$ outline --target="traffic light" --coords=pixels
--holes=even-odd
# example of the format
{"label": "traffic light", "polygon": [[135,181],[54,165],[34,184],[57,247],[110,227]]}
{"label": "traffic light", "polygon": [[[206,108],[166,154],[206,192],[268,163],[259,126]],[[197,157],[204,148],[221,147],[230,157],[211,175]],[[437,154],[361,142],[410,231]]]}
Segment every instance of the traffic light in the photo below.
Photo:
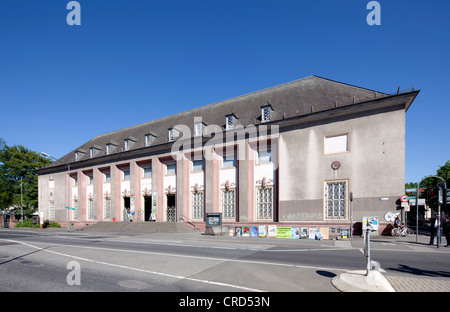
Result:
{"label": "traffic light", "polygon": [[439,203],[438,202],[438,189],[427,189],[426,192],[426,201],[427,205],[431,208],[438,208]]}
{"label": "traffic light", "polygon": [[446,188],[445,190],[444,188],[444,202],[448,207],[450,204],[450,188]]}

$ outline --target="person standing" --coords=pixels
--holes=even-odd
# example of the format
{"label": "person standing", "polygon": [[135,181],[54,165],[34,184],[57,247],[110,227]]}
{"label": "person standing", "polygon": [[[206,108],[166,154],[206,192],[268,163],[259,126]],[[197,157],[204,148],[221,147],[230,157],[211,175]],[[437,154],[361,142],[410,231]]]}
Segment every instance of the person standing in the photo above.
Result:
{"label": "person standing", "polygon": [[435,212],[434,216],[435,217],[431,219],[430,232],[430,240],[429,245],[434,245],[434,238],[435,238],[437,233],[438,221],[437,215]]}
{"label": "person standing", "polygon": [[444,221],[443,226],[443,233],[446,239],[447,245],[444,247],[448,247],[450,244],[450,218],[447,216]]}

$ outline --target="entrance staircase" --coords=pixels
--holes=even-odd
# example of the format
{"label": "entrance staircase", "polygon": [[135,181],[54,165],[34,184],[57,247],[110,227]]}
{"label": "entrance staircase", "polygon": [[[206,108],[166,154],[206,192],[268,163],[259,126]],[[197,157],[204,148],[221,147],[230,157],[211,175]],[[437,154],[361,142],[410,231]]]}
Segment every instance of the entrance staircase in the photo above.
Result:
{"label": "entrance staircase", "polygon": [[95,224],[89,225],[83,228],[83,231],[115,232],[143,233],[186,233],[199,232],[190,225],[183,222],[114,222],[104,221]]}

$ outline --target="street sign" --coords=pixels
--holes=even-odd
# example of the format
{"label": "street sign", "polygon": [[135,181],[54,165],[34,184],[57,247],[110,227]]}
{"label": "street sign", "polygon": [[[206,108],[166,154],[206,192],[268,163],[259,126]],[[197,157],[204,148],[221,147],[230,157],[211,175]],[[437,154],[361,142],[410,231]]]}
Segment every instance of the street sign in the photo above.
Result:
{"label": "street sign", "polygon": [[72,210],[74,210],[74,211],[78,209],[75,208],[64,206],[64,208]]}
{"label": "street sign", "polygon": [[400,198],[401,201],[404,202],[408,202],[408,196],[406,195],[402,195]]}
{"label": "street sign", "polygon": [[409,188],[404,191],[406,192],[417,192],[417,188]]}

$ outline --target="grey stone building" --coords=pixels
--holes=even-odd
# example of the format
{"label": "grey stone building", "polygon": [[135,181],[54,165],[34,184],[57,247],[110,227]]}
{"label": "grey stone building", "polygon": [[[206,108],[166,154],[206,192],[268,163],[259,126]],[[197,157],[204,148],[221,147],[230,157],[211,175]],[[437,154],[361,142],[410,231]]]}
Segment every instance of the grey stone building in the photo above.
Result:
{"label": "grey stone building", "polygon": [[[132,219],[136,222],[154,221],[159,222],[187,222],[203,227],[207,213],[222,213],[223,224],[235,227],[246,225],[272,224],[305,227],[350,228],[351,217],[359,225],[364,216],[379,216],[382,232],[385,213],[398,211],[398,198],[404,193],[405,161],[405,114],[419,91],[387,94],[315,76],[302,79],[116,131],[95,137],[45,168],[39,169],[39,210],[44,219],[54,220],[63,224],[68,221],[76,227],[91,223],[122,221]],[[350,192],[353,197],[353,210],[350,212]],[[77,208],[70,211],[64,207]]]}

